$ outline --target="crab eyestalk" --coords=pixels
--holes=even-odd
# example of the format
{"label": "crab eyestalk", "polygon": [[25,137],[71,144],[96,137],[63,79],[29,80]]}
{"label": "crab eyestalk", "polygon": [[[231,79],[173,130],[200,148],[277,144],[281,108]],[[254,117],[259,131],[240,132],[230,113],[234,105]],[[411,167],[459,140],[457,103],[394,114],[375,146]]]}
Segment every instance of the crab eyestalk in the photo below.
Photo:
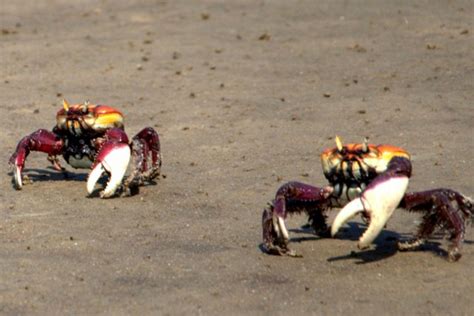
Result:
{"label": "crab eyestalk", "polygon": [[87,114],[89,112],[88,108],[90,104],[90,102],[91,101],[87,100],[82,104],[80,106],[80,110],[83,114]]}
{"label": "crab eyestalk", "polygon": [[365,137],[363,142],[362,145],[362,151],[363,153],[367,153],[369,151],[368,146],[368,137]]}
{"label": "crab eyestalk", "polygon": [[342,141],[338,135],[337,134],[335,138],[336,146],[338,151],[341,152],[343,151],[343,146]]}
{"label": "crab eyestalk", "polygon": [[69,110],[69,106],[70,107],[68,102],[66,101],[68,100],[63,99],[62,103],[63,107],[66,112]]}

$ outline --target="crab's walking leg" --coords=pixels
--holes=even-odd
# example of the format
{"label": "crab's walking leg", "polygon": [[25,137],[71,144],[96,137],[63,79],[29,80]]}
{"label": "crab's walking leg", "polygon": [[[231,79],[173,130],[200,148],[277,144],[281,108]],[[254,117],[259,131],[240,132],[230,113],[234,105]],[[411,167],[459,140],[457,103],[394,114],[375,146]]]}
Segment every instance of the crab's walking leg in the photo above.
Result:
{"label": "crab's walking leg", "polygon": [[358,247],[361,249],[367,248],[379,234],[399,204],[406,191],[411,173],[411,163],[407,158],[401,157],[393,157],[386,170],[376,177],[367,187],[362,193],[360,197],[353,200],[342,209],[335,218],[331,228],[331,234],[334,236],[342,225],[359,212],[366,212],[370,220],[369,226],[359,240]]}
{"label": "crab's walking leg", "polygon": [[63,145],[63,141],[54,133],[44,129],[40,129],[20,140],[15,151],[10,157],[9,161],[13,166],[13,182],[16,189],[20,190],[23,186],[22,177],[22,171],[24,167],[26,159],[30,152],[31,151],[40,151],[48,154],[48,158],[57,170],[62,170],[55,156],[62,154]]}
{"label": "crab's walking leg", "polygon": [[440,227],[447,230],[450,234],[450,238],[451,244],[448,250],[448,261],[458,261],[461,257],[460,249],[464,238],[466,222],[470,220],[474,214],[474,207],[470,199],[455,191],[448,189],[441,188],[427,191],[406,193],[399,206],[412,211],[420,211],[424,213],[423,220],[418,229],[417,234],[413,240],[398,243],[399,250],[409,250],[414,249],[422,245],[428,237],[432,234],[436,227]]}
{"label": "crab's walking leg", "polygon": [[91,194],[94,190],[95,185],[104,172],[108,172],[110,176],[105,189],[99,194],[103,198],[107,198],[113,196],[122,183],[122,180],[125,174],[130,160],[131,154],[127,136],[123,130],[118,128],[115,128],[108,131],[105,136],[106,140],[101,146],[93,165],[92,170],[88,177],[87,188],[88,193]]}
{"label": "crab's walking leg", "polygon": [[[160,173],[162,161],[162,157],[160,149],[160,142],[158,133],[152,127],[146,127],[132,138],[132,155],[134,163],[133,170],[132,172],[126,181],[126,186],[131,187],[137,187],[144,184],[145,182],[150,181],[157,177]],[[151,163],[149,166],[149,158]]]}
{"label": "crab's walking leg", "polygon": [[328,232],[323,211],[327,209],[330,204],[329,198],[333,191],[332,187],[321,188],[298,182],[288,182],[280,187],[277,191],[274,201],[264,211],[262,217],[263,239],[265,249],[268,253],[281,255],[292,253],[288,247],[289,238],[289,234],[284,221],[288,214],[300,212],[304,212],[308,214],[313,227],[320,233]]}

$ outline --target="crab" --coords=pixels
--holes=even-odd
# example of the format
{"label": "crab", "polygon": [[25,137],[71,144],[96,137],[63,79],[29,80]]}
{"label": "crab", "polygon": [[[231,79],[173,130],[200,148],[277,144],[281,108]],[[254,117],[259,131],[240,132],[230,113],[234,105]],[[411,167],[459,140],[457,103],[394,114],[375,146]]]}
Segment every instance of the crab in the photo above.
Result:
{"label": "crab", "polygon": [[[39,151],[48,154],[47,158],[52,164],[54,169],[65,172],[65,169],[61,166],[58,156],[62,155],[65,161],[74,168],[91,169],[87,182],[87,191],[90,196],[95,190],[95,185],[104,173],[109,175],[105,189],[100,192],[100,197],[108,198],[120,193],[124,195],[138,193],[139,186],[152,181],[160,174],[162,159],[160,148],[159,136],[153,128],[146,127],[133,137],[130,143],[127,135],[124,130],[123,115],[119,110],[107,105],[97,105],[87,102],[71,105],[63,99],[63,107],[56,113],[56,124],[52,131],[40,129],[21,139],[9,160],[13,168],[13,185],[17,190],[21,190],[24,184],[29,182],[27,176],[23,174],[26,159],[31,151]],[[131,157],[134,162],[130,175],[124,180]]]}
{"label": "crab", "polygon": [[[343,144],[340,138],[336,136],[336,147],[324,150],[320,157],[324,174],[329,184],[321,188],[299,182],[289,182],[282,185],[277,191],[274,200],[263,210],[262,221],[264,251],[271,254],[297,256],[296,252],[288,247],[290,238],[285,222],[287,214],[304,213],[308,214],[308,226],[312,227],[317,235],[324,237],[334,237],[341,227],[356,214],[360,214],[367,223],[367,228],[358,241],[358,249],[367,249],[385,226],[395,210],[399,208],[422,213],[423,217],[414,238],[396,243],[400,251],[420,249],[438,227],[448,233],[450,241],[447,258],[450,262],[459,260],[466,227],[474,215],[473,200],[453,190],[442,188],[418,192],[406,192],[412,172],[412,166],[409,153],[403,149],[395,146],[369,144],[367,138],[360,144]],[[334,208],[342,208],[329,228],[326,222],[327,212]]]}

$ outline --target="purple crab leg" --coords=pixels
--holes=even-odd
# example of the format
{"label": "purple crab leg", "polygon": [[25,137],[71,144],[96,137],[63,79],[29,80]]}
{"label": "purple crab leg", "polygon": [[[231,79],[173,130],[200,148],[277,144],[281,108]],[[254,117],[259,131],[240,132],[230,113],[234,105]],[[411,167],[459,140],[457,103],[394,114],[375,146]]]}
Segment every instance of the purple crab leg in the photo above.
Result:
{"label": "purple crab leg", "polygon": [[450,233],[450,239],[451,243],[448,250],[448,261],[456,261],[461,258],[461,254],[460,250],[464,239],[466,222],[470,220],[474,214],[474,208],[471,200],[459,193],[449,189],[441,188],[419,192],[414,192],[406,193],[399,206],[411,211],[424,213],[423,220],[418,229],[415,239],[398,243],[399,250],[408,250],[415,249],[422,245],[437,227],[441,227]]}
{"label": "purple crab leg", "polygon": [[330,206],[330,197],[333,191],[333,187],[327,187],[321,188],[298,182],[288,182],[280,187],[277,191],[273,201],[264,211],[262,215],[263,240],[265,248],[268,253],[283,255],[284,254],[293,254],[288,247],[289,238],[289,234],[284,221],[288,214],[306,212],[313,221],[313,226],[322,233],[327,229],[323,212]]}

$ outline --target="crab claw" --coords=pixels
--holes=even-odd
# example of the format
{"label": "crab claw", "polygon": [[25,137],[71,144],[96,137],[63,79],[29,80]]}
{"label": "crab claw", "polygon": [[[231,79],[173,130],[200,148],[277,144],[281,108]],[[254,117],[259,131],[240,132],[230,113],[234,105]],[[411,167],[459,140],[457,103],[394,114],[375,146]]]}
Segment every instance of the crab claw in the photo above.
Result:
{"label": "crab claw", "polygon": [[364,212],[369,216],[370,220],[368,228],[360,238],[358,244],[358,249],[364,249],[368,247],[379,234],[399,204],[405,193],[408,186],[409,178],[411,171],[411,165],[408,160],[402,158],[396,159],[395,163],[391,165],[387,171],[378,176],[367,188],[360,197],[353,200],[342,209],[335,218],[331,228],[331,235],[334,236],[343,224],[360,212]]}
{"label": "crab claw", "polygon": [[100,194],[101,198],[107,198],[113,196],[121,184],[129,163],[131,155],[131,151],[129,145],[125,143],[120,143],[113,141],[109,141],[104,144],[99,153],[87,181],[87,189],[89,196],[93,192],[96,183],[104,172],[108,172],[110,176],[105,189]]}
{"label": "crab claw", "polygon": [[63,145],[63,141],[56,135],[52,132],[43,129],[39,129],[31,134],[22,138],[18,144],[15,151],[11,156],[9,160],[10,165],[13,167],[13,184],[16,190],[21,190],[23,185],[23,178],[22,172],[24,168],[27,157],[31,151],[37,151],[47,153],[51,159],[62,153]]}
{"label": "crab claw", "polygon": [[22,178],[21,168],[17,165],[16,164],[13,168],[13,178],[14,188],[18,190],[21,190],[23,185]]}
{"label": "crab claw", "polygon": [[15,153],[10,157],[9,162],[10,166],[12,167],[12,171],[13,175],[12,180],[13,185],[16,190],[21,190],[23,186],[23,177],[22,173],[27,155],[29,151],[25,144],[24,146],[25,141],[21,140],[19,144]]}
{"label": "crab claw", "polygon": [[11,155],[10,160],[9,158],[9,163],[12,168],[13,176],[12,181],[13,185],[16,190],[21,190],[23,186],[23,181],[22,170],[23,170],[27,154],[30,153],[26,145],[28,142],[23,139],[19,144],[15,153]]}

